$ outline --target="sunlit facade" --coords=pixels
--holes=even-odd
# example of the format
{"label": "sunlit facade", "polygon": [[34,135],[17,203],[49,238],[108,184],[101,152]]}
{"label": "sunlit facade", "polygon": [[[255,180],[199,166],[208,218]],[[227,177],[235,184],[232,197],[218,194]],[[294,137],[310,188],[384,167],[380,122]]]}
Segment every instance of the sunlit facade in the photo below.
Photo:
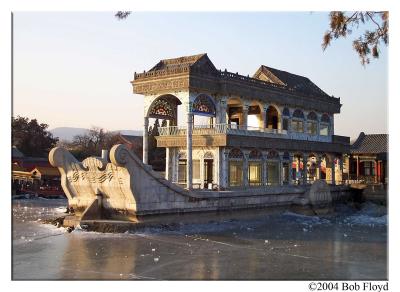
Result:
{"label": "sunlit facade", "polygon": [[[307,78],[262,65],[252,77],[241,75],[216,69],[206,54],[162,60],[147,72],[136,73],[132,83],[134,92],[145,96],[143,148],[143,163],[148,164],[148,132],[149,118],[167,119],[167,126],[160,128],[156,146],[166,148],[166,165],[165,178],[188,189],[207,189],[222,190],[308,184],[318,179],[324,179],[331,184],[342,183],[343,154],[349,152],[349,138],[334,135],[334,114],[340,113],[340,99],[326,94]],[[178,107],[184,107],[184,116],[179,116]],[[183,126],[178,126],[178,119],[186,121]]]}

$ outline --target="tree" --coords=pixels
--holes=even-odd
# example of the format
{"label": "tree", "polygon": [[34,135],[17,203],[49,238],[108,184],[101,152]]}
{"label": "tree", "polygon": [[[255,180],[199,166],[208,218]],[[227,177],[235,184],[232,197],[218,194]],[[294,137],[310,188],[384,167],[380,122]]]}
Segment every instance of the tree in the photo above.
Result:
{"label": "tree", "polygon": [[349,16],[344,11],[332,11],[329,16],[330,18],[330,28],[323,37],[322,47],[324,51],[331,43],[332,39],[337,39],[351,34],[354,28],[358,28],[360,24],[364,24],[367,22],[372,22],[374,29],[372,30],[366,30],[363,35],[360,36],[353,41],[353,48],[359,55],[362,65],[369,64],[371,55],[375,58],[379,58],[379,45],[383,42],[387,47],[389,40],[389,12],[385,11],[373,12],[369,11],[365,12],[359,11],[352,12]]}
{"label": "tree", "polygon": [[131,13],[130,11],[118,11],[115,15],[116,18],[120,20],[122,20],[128,17]]}
{"label": "tree", "polygon": [[108,132],[102,128],[93,126],[87,133],[80,135],[75,135],[71,143],[67,143],[67,147],[78,160],[84,159],[90,156],[100,156],[103,149],[110,150],[112,146],[118,142],[119,132]]}
{"label": "tree", "polygon": [[17,147],[21,152],[28,156],[41,157],[47,157],[49,151],[54,147],[58,141],[58,137],[54,138],[52,134],[46,129],[50,126],[41,122],[40,125],[36,119],[31,119],[24,117],[19,116],[16,118],[12,117],[12,141],[13,145]]}

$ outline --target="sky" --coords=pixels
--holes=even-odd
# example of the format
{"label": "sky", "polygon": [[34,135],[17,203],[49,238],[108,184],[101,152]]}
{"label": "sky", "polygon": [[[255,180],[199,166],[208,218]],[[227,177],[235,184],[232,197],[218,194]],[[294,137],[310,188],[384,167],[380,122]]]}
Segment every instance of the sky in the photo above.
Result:
{"label": "sky", "polygon": [[335,40],[325,52],[321,49],[322,36],[329,26],[328,12],[145,12],[134,12],[126,20],[118,21],[112,12],[15,12],[13,20],[13,116],[22,115],[49,124],[50,129],[58,127],[84,127],[98,126],[110,130],[141,130],[143,123],[143,96],[133,94],[130,82],[136,72],[148,70],[162,59],[202,53],[206,53],[217,68],[251,76],[261,64],[307,77],[328,94],[341,98],[341,113],[335,115],[335,134],[356,138],[361,131],[369,134],[378,133],[388,133],[388,49],[382,44],[380,48],[380,58],[363,68],[356,52],[352,48],[352,42],[366,27],[356,30],[346,39]]}

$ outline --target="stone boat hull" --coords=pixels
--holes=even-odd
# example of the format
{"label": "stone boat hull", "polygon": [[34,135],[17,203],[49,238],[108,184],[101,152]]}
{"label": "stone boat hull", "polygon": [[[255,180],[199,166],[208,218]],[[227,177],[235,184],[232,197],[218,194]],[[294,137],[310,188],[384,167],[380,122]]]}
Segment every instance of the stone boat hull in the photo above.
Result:
{"label": "stone boat hull", "polygon": [[68,199],[68,206],[74,210],[75,216],[79,220],[98,220],[103,219],[136,222],[147,216],[164,214],[256,208],[283,205],[308,205],[316,207],[325,207],[331,204],[333,200],[348,196],[350,189],[344,186],[329,186],[323,181],[314,182],[311,186],[287,186],[265,187],[240,190],[219,191],[199,190],[188,191],[162,178],[147,165],[143,164],[139,158],[125,146],[120,144],[113,146],[110,152],[110,162],[98,157],[90,157],[80,162],[68,151],[59,147],[53,148],[49,154],[50,163],[59,169],[61,176],[61,185]]}

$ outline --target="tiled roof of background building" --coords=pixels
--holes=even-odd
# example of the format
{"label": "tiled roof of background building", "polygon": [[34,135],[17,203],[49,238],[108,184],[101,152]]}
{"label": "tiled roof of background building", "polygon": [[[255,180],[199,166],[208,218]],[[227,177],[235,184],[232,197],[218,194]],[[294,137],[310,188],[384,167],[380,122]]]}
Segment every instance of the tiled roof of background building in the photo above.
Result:
{"label": "tiled roof of background building", "polygon": [[382,153],[387,153],[388,151],[388,134],[371,134],[367,135],[363,132],[361,132],[359,136],[355,142],[351,145],[351,153],[355,154],[356,153],[369,153],[373,154]]}
{"label": "tiled roof of background building", "polygon": [[277,84],[283,85],[296,91],[301,92],[308,94],[315,95],[323,95],[327,96],[327,94],[316,85],[309,79],[305,77],[288,72],[269,67],[262,65],[256,72],[253,77],[254,78]]}

